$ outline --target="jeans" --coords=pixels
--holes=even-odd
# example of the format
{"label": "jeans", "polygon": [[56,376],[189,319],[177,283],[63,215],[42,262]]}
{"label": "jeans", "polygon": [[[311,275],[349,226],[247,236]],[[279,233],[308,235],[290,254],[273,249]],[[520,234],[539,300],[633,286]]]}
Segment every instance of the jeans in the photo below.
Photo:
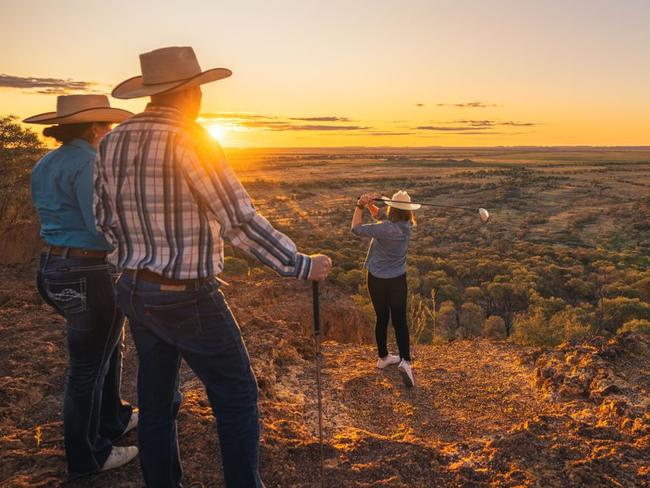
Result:
{"label": "jeans", "polygon": [[44,300],[66,319],[69,360],[63,405],[64,440],[68,473],[72,477],[89,474],[99,471],[112,450],[112,442],[122,435],[131,417],[132,406],[121,401],[120,389],[122,362],[122,343],[124,316],[117,307],[112,277],[106,260],[102,258],[54,256],[44,253],[40,256],[37,274],[37,289]]}
{"label": "jeans", "polygon": [[411,361],[410,353],[409,334],[407,319],[407,286],[406,273],[397,277],[385,279],[376,277],[368,272],[368,289],[377,318],[375,332],[379,358],[384,357],[388,354],[387,343],[387,331],[388,323],[391,318],[396,337],[400,358],[406,361]]}
{"label": "jeans", "polygon": [[182,473],[177,436],[176,420],[180,403],[179,382],[179,369],[182,358],[204,384],[217,424],[225,482],[225,486],[234,488],[263,487],[259,472],[259,421],[257,384],[238,326],[215,279],[183,291],[162,291],[160,285],[136,279],[132,273],[124,273],[118,283],[119,303],[127,314],[139,357],[138,400],[140,411],[138,433],[141,465],[146,485],[152,488],[179,487]]}

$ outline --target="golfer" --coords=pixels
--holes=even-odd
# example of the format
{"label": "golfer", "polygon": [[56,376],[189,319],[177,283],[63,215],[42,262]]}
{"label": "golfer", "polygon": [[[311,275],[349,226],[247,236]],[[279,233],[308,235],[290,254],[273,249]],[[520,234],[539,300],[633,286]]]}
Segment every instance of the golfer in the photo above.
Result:
{"label": "golfer", "polygon": [[42,132],[62,144],[47,154],[34,167],[31,177],[32,198],[40,220],[40,234],[46,245],[40,257],[37,272],[37,288],[43,299],[66,319],[69,360],[63,407],[64,440],[68,475],[73,478],[122,466],[135,457],[138,451],[135,446],[115,447],[112,442],[135,427],[138,421],[138,414],[120,398],[124,314],[117,308],[112,278],[106,256],[113,249],[96,230],[93,214],[93,166],[99,139],[110,131],[112,123],[124,121],[133,114],[127,111],[110,107],[108,97],[101,95],[70,95],[57,97],[57,111],[30,117],[23,122],[51,125]]}
{"label": "golfer", "polygon": [[[370,237],[371,241],[364,266],[367,270],[368,289],[376,315],[375,334],[379,358],[376,366],[381,369],[393,364],[399,364],[398,369],[406,386],[413,387],[415,383],[411,362],[407,316],[407,281],[406,277],[408,248],[415,222],[414,210],[418,209],[421,205],[412,203],[407,191],[399,191],[390,199],[382,197],[386,201],[387,211],[383,215],[372,203],[378,195],[372,194],[363,195],[358,201],[352,218],[351,229],[354,234],[361,237]],[[389,319],[391,319],[400,356],[389,354],[387,347],[387,331]],[[376,223],[362,224],[363,211],[367,206],[374,217],[382,219]]]}
{"label": "golfer", "polygon": [[285,276],[314,280],[324,280],[331,268],[331,260],[323,255],[299,254],[294,243],[259,215],[216,141],[197,122],[202,96],[200,85],[230,77],[231,71],[223,68],[202,70],[191,47],[167,47],[140,55],[141,75],[126,80],[112,91],[116,98],[152,97],[145,110],[122,124],[102,140],[95,166],[95,212],[98,228],[118,250],[111,258],[123,273],[118,283],[119,301],[126,311],[139,358],[138,395],[141,419],[138,428],[141,466],[147,487],[179,487],[182,473],[177,438],[176,422],[179,406],[179,366],[183,359],[203,383],[217,423],[226,486],[233,488],[263,487],[259,472],[259,423],[257,386],[240,330],[215,277],[222,270],[224,240]]}

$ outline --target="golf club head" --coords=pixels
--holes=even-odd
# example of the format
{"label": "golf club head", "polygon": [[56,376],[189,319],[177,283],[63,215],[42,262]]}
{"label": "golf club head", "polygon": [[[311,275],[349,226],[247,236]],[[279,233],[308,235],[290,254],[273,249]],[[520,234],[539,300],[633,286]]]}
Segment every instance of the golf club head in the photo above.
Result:
{"label": "golf club head", "polygon": [[478,211],[480,217],[483,223],[487,223],[490,217],[490,215],[488,211],[484,208],[479,208]]}

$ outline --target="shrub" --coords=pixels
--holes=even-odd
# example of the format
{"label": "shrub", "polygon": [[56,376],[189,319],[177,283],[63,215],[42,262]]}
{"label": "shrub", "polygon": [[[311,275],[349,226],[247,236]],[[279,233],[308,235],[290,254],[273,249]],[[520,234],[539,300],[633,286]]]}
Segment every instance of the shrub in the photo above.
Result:
{"label": "shrub", "polygon": [[541,309],[536,308],[527,313],[518,315],[515,319],[513,326],[514,332],[511,337],[514,342],[524,345],[535,346],[554,346],[560,343],[563,337],[562,329],[557,329],[550,321],[546,319]]}
{"label": "shrub", "polygon": [[634,319],[625,323],[618,331],[618,333],[629,332],[635,332],[650,333],[650,320],[640,319]]}
{"label": "shrub", "polygon": [[492,315],[486,319],[483,323],[482,328],[482,333],[484,337],[496,339],[505,339],[506,337],[505,323],[503,319],[496,315]]}
{"label": "shrub", "polygon": [[444,301],[442,304],[437,314],[437,322],[438,326],[436,333],[446,340],[451,340],[457,337],[458,325],[458,319],[456,309],[454,303],[450,301]]}
{"label": "shrub", "polygon": [[352,269],[352,270],[338,274],[337,279],[336,277],[337,282],[341,284],[350,290],[356,293],[360,285],[365,282],[365,274],[358,269]]}
{"label": "shrub", "polygon": [[462,304],[460,312],[460,334],[465,338],[469,338],[479,336],[481,333],[481,327],[484,321],[484,312],[481,306],[474,303],[469,302]]}
{"label": "shrub", "polygon": [[229,256],[224,258],[224,273],[229,274],[236,275],[249,274],[249,266],[247,261],[243,259]]}

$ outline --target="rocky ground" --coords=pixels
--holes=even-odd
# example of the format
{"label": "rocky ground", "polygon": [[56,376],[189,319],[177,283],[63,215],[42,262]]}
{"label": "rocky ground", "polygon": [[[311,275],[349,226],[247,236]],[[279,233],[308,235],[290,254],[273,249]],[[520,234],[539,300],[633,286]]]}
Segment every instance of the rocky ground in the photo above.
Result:
{"label": "rocky ground", "polygon": [[[650,338],[646,335],[622,335],[612,339],[594,339],[545,351],[485,340],[457,341],[445,345],[417,346],[414,353],[417,388],[410,390],[403,387],[395,366],[381,373],[375,369],[371,334],[364,317],[345,296],[325,286],[322,297],[325,333],[323,369],[326,487],[542,486],[646,486],[650,484]],[[259,382],[262,420],[261,472],[268,487],[317,487],[319,476],[315,374],[309,285],[260,275],[231,279],[232,285],[224,290],[240,322]],[[33,288],[31,268],[0,268],[0,397],[0,485],[22,487],[59,486],[65,484],[61,421],[61,401],[66,363],[64,322],[41,303]],[[179,420],[179,436],[184,465],[184,486],[223,487],[215,425],[202,386],[184,366],[182,388],[184,397]],[[65,485],[73,487],[140,487],[142,483],[137,462],[122,469]],[[128,331],[126,333],[123,396],[134,403],[137,359]],[[136,443],[135,432],[123,439],[122,444]]]}

